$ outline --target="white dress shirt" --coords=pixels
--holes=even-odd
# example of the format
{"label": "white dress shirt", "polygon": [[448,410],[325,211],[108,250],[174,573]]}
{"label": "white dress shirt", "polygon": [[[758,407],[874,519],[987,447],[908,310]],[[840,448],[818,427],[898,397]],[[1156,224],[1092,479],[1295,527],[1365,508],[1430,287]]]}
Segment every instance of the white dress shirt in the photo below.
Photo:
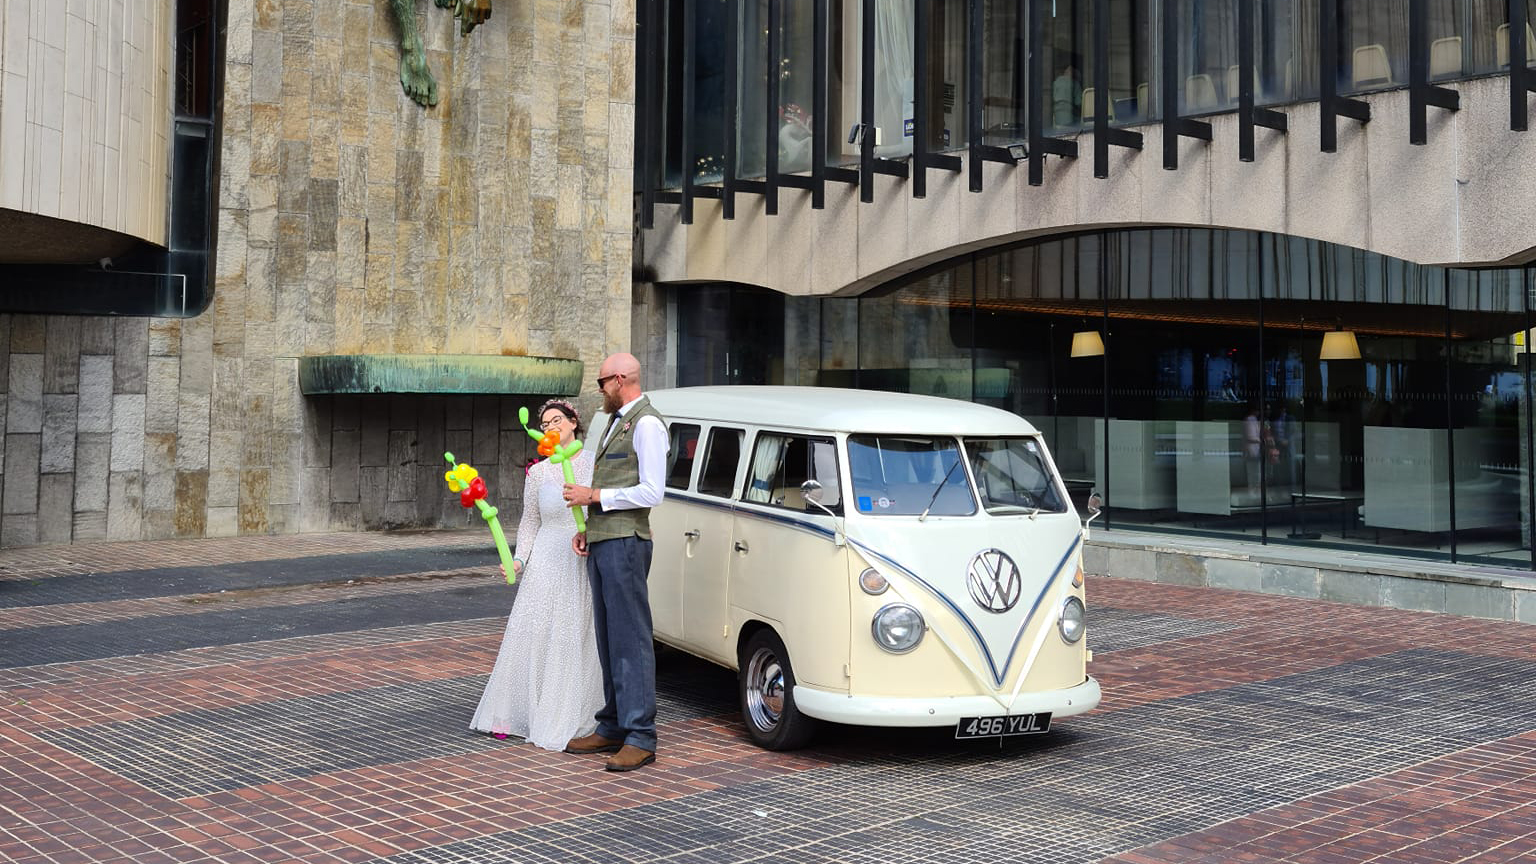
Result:
{"label": "white dress shirt", "polygon": [[[639,484],[629,487],[600,489],[598,495],[604,511],[655,507],[663,500],[667,451],[669,447],[668,434],[664,423],[655,415],[646,415],[633,428],[633,447],[638,458]],[[638,397],[620,408],[605,430],[603,443],[622,426],[624,415],[639,401]]]}

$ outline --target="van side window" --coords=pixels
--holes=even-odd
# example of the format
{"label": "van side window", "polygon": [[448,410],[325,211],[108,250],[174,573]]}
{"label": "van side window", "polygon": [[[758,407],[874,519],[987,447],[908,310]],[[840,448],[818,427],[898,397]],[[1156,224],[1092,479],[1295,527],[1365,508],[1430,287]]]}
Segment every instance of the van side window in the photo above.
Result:
{"label": "van side window", "polygon": [[670,446],[666,484],[668,488],[687,489],[691,477],[700,430],[699,425],[675,423],[669,428]]}
{"label": "van side window", "polygon": [[835,512],[841,507],[835,440],[828,438],[820,438],[765,432],[757,436],[744,500],[794,510],[821,513],[820,509],[804,500],[800,484],[809,479],[814,479],[822,485],[822,504]]}
{"label": "van side window", "polygon": [[734,484],[741,453],[743,430],[718,428],[711,430],[704,463],[698,481],[698,493],[734,498]]}

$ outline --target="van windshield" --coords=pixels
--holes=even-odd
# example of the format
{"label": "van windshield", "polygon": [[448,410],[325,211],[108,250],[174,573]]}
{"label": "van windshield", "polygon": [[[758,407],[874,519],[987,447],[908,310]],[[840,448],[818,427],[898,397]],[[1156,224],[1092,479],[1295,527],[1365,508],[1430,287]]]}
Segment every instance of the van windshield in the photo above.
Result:
{"label": "van windshield", "polygon": [[1058,484],[1038,442],[1032,438],[967,438],[965,444],[972,470],[977,480],[984,508],[991,514],[1034,512],[1062,513],[1067,511],[1066,503],[1058,492]]}
{"label": "van windshield", "polygon": [[862,513],[877,515],[920,515],[926,510],[931,515],[971,515],[977,512],[975,500],[956,439],[944,437],[852,435],[848,439],[849,462],[855,508]]}

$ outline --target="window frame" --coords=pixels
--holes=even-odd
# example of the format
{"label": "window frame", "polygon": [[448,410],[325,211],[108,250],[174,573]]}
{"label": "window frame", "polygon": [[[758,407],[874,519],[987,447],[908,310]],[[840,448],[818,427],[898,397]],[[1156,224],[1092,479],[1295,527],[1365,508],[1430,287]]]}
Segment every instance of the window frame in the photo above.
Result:
{"label": "window frame", "polygon": [[[851,448],[855,443],[879,453],[882,449],[877,443],[883,439],[930,440],[936,444],[947,441],[952,443],[961,469],[971,508],[969,512],[963,513],[934,512],[930,515],[957,518],[974,518],[984,511],[963,436],[950,434],[914,433],[870,433],[850,433],[847,437],[847,446]],[[855,481],[850,467],[849,485],[856,512],[862,516],[881,517],[908,517],[920,515],[917,513],[884,513],[859,508],[860,489]],[[928,451],[938,456],[945,452],[942,448]],[[872,439],[874,446],[864,440],[854,439]]]}
{"label": "window frame", "polygon": [[[826,511],[811,505],[800,508],[789,506],[781,502],[767,501],[755,501],[747,498],[754,482],[753,469],[758,449],[765,437],[771,436],[783,438],[786,442],[798,439],[807,443],[806,459],[813,460],[814,452],[810,445],[820,443],[829,447],[834,459],[832,484],[823,483],[823,489],[832,486],[838,490],[838,498],[835,503],[822,505],[835,516],[843,516],[843,498],[841,480],[844,461],[837,436],[831,433],[796,432],[779,429],[763,429],[755,432],[746,453],[746,458],[736,499],[740,503],[797,513],[809,513],[826,516]],[[806,473],[808,477],[812,466],[808,464]],[[780,468],[784,464],[781,457]]]}
{"label": "window frame", "polygon": [[[703,438],[703,427],[696,422],[669,423],[668,428],[669,446],[673,449],[669,453],[669,468],[664,483],[665,489],[688,490],[693,484],[693,479],[700,461],[697,457],[698,441]],[[682,441],[674,433],[686,429],[692,429],[694,437],[694,455],[686,457],[688,465],[687,473],[679,486],[675,481],[677,463],[685,458],[675,450]]]}
{"label": "window frame", "polygon": [[1042,435],[1037,433],[1033,435],[1028,434],[961,437],[960,441],[967,463],[966,468],[972,475],[973,488],[979,511],[991,516],[1008,515],[1018,515],[1011,512],[997,513],[992,507],[1025,507],[1017,504],[1002,504],[993,500],[981,482],[981,476],[977,463],[981,456],[980,451],[972,446],[973,443],[1019,441],[1028,449],[1028,444],[1034,443],[1038,451],[1033,454],[1044,474],[1059,509],[1039,508],[1037,512],[1041,514],[1057,515],[1073,512],[1073,506],[1062,475],[1048,455],[1049,451]]}
{"label": "window frame", "polygon": [[[749,450],[746,446],[747,436],[745,428],[729,426],[710,426],[706,428],[707,434],[704,457],[697,470],[690,489],[697,494],[730,500],[735,500],[740,493],[743,470],[743,454]],[[717,491],[706,491],[702,486],[710,460],[714,455],[717,438],[722,433],[736,433],[737,451],[735,467],[732,473],[729,489],[723,494]]]}

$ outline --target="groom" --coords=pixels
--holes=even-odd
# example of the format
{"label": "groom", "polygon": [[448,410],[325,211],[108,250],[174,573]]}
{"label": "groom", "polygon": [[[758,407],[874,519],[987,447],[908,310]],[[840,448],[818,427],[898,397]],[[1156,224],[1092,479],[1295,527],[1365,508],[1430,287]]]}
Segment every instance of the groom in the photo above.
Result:
{"label": "groom", "polygon": [[587,556],[593,599],[597,646],[602,668],[605,704],[596,716],[596,732],[568,742],[566,753],[614,753],[605,763],[608,771],[629,771],[653,763],[656,749],[654,652],[647,580],[652,554],[648,514],[662,500],[669,437],[663,419],[641,392],[639,361],[628,353],[610,355],[601,365],[597,385],[603,396],[603,409],[610,417],[596,454],[591,488],[566,483],[562,497],[571,505],[587,506],[586,533],[574,536],[572,546],[578,555]]}

